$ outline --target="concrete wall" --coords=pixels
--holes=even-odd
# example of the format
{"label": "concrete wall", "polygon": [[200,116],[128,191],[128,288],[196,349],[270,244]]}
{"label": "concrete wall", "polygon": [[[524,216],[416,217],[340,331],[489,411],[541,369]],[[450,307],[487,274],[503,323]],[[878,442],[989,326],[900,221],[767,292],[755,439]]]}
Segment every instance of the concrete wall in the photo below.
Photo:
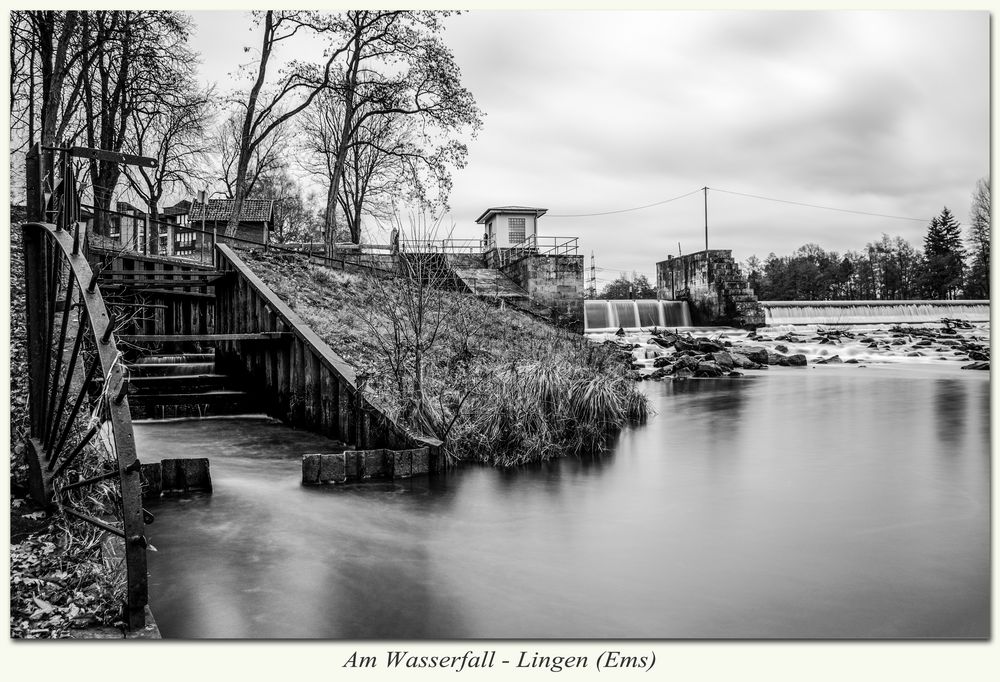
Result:
{"label": "concrete wall", "polygon": [[537,255],[527,257],[514,264],[507,271],[513,280],[528,292],[533,302],[552,308],[554,312],[571,317],[582,324],[583,318],[584,284],[584,255]]}
{"label": "concrete wall", "polygon": [[688,301],[694,325],[709,325],[720,324],[753,327],[763,324],[763,310],[731,255],[731,250],[708,250],[671,258],[656,263],[656,278],[657,294],[660,299]]}

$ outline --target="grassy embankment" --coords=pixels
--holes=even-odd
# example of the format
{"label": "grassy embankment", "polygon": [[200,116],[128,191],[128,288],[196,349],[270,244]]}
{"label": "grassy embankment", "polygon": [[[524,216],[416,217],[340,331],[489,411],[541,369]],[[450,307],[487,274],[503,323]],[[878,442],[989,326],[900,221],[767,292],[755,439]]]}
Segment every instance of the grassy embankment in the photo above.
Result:
{"label": "grassy embankment", "polygon": [[[628,378],[619,353],[510,308],[502,308],[461,293],[445,291],[424,292],[423,331],[399,343],[397,332],[416,319],[409,307],[416,295],[404,281],[392,282],[311,265],[297,257],[245,255],[251,268],[329,345],[357,369],[363,388],[388,410],[391,416],[417,431],[443,439],[451,458],[507,467],[561,456],[602,452],[622,426],[646,418],[647,399]],[[419,396],[415,396],[413,338],[428,339],[437,332],[422,358]]]}

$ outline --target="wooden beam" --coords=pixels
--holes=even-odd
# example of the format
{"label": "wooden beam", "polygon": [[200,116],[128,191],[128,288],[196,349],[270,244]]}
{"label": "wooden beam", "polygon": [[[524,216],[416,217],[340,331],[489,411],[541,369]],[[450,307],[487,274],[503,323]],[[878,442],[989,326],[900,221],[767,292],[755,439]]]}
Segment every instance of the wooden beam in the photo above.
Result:
{"label": "wooden beam", "polygon": [[117,339],[128,342],[137,343],[147,342],[152,343],[176,342],[223,341],[279,341],[291,339],[293,334],[289,332],[263,332],[261,333],[183,334],[172,335],[168,334],[124,334],[116,335]]}

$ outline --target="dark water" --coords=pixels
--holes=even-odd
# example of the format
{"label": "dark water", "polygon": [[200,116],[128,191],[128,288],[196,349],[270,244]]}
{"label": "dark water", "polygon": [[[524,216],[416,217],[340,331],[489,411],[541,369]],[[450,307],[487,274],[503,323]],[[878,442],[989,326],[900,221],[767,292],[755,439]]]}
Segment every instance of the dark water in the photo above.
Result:
{"label": "dark water", "polygon": [[[151,555],[151,602],[165,638],[307,638],[924,638],[987,637],[989,630],[989,383],[985,373],[899,368],[818,367],[738,380],[701,380],[646,385],[658,414],[645,426],[623,432],[613,454],[600,460],[564,460],[514,473],[471,467],[442,477],[405,482],[305,489],[299,485],[301,454],[325,449],[316,438],[264,421],[220,420],[136,427],[141,457],[210,456],[215,494],[160,503],[148,534],[160,552]],[[237,439],[221,450],[211,439]]]}

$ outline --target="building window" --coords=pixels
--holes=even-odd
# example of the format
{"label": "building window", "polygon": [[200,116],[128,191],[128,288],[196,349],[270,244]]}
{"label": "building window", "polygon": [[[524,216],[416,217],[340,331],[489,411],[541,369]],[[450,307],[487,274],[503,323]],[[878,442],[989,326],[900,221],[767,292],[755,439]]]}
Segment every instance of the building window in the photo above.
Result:
{"label": "building window", "polygon": [[175,252],[192,250],[195,245],[195,233],[178,231],[175,236]]}
{"label": "building window", "polygon": [[120,220],[117,218],[113,218],[108,226],[108,237],[110,238],[117,239],[121,237]]}
{"label": "building window", "polygon": [[525,218],[521,217],[519,218],[508,218],[509,238],[510,244],[519,244],[525,240]]}

